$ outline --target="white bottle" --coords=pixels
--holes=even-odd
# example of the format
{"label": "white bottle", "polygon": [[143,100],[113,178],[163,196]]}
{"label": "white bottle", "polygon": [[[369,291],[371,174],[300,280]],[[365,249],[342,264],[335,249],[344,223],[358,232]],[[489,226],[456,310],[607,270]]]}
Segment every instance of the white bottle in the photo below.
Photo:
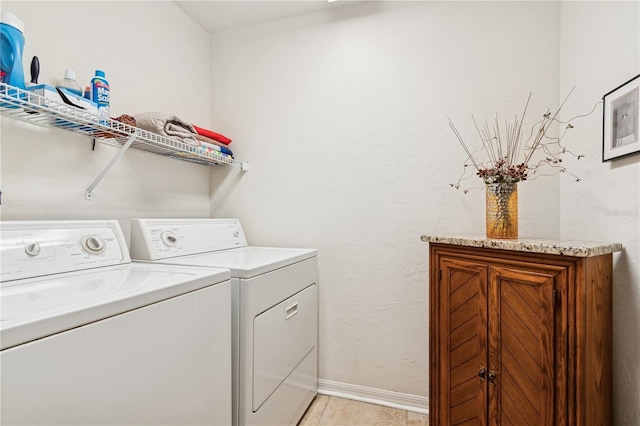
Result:
{"label": "white bottle", "polygon": [[76,78],[76,72],[72,69],[65,69],[64,79],[59,82],[57,87],[65,89],[81,97],[82,97],[82,87],[77,83]]}

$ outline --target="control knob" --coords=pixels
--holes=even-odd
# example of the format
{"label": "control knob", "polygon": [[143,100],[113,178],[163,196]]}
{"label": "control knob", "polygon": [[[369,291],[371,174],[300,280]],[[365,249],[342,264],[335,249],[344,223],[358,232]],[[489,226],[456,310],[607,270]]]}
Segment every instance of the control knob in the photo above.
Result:
{"label": "control knob", "polygon": [[100,238],[96,236],[87,236],[82,239],[82,246],[84,250],[90,254],[95,255],[101,254],[105,249],[105,245],[104,241]]}
{"label": "control knob", "polygon": [[33,243],[28,245],[25,249],[25,253],[29,256],[33,257],[38,256],[41,252],[41,247],[39,243]]}
{"label": "control knob", "polygon": [[177,237],[173,232],[169,231],[166,231],[161,234],[161,238],[163,242],[166,246],[172,247],[176,246],[178,238]]}

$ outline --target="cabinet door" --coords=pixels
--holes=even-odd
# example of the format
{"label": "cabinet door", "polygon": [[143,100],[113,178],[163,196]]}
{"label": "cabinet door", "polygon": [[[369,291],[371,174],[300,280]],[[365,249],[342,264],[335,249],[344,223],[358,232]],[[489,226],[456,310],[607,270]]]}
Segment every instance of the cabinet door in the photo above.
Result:
{"label": "cabinet door", "polygon": [[554,275],[499,267],[490,267],[489,275],[489,424],[494,425],[554,425],[555,392]]}
{"label": "cabinet door", "polygon": [[459,259],[441,258],[439,265],[441,276],[438,288],[438,319],[437,330],[433,330],[437,335],[437,384],[438,402],[436,423],[440,425],[486,425],[487,415],[487,396],[485,379],[481,377],[481,370],[487,368],[487,266]]}

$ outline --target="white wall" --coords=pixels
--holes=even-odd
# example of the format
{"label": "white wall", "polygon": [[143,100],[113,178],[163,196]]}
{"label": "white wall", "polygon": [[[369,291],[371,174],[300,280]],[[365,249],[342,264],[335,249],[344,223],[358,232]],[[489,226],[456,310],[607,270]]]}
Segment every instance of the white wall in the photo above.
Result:
{"label": "white wall", "polygon": [[[578,141],[587,156],[568,165],[583,178],[578,184],[567,179],[561,180],[561,233],[563,238],[621,242],[625,250],[614,257],[613,326],[614,360],[614,423],[618,425],[640,425],[640,278],[640,154],[602,163],[602,104],[595,114],[576,123],[574,140]],[[572,100],[573,105],[588,110],[606,93],[640,73],[640,2],[562,2],[560,79],[562,88],[576,87],[576,95]]]}
{"label": "white wall", "polygon": [[[38,55],[41,66],[39,82],[54,85],[63,77],[65,68],[74,68],[81,86],[87,85],[97,69],[103,69],[111,86],[111,116],[152,111],[173,113],[187,120],[208,126],[210,118],[209,36],[188,18],[171,2],[20,2],[2,0],[2,9],[12,12],[25,22],[24,67],[27,75],[32,56]],[[128,151],[94,191],[94,201],[84,201],[84,191],[116,153],[116,148],[101,144],[92,152],[90,139],[56,129],[45,129],[2,117],[1,166],[2,220],[120,218],[127,235],[130,218],[148,216],[207,217],[209,213],[209,168],[132,150]]]}
{"label": "white wall", "polygon": [[[319,373],[321,379],[422,396],[428,395],[427,244],[419,241],[421,234],[484,233],[484,192],[477,190],[465,195],[448,187],[458,178],[465,156],[445,118],[449,114],[470,143],[477,141],[471,115],[492,120],[496,111],[510,119],[523,108],[528,92],[533,92],[530,120],[535,122],[547,108],[558,106],[559,6],[553,2],[369,2],[212,36],[212,126],[235,139],[231,146],[238,157],[251,162],[253,170],[233,182],[225,199],[214,199],[213,215],[240,217],[251,244],[318,247],[320,264],[320,332]],[[528,181],[520,186],[521,236],[559,237],[558,179]]]}

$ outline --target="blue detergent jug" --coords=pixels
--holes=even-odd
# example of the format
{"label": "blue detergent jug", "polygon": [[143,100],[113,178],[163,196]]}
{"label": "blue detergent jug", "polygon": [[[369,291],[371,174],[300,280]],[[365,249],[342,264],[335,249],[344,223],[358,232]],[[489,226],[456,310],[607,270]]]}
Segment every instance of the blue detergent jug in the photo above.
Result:
{"label": "blue detergent jug", "polygon": [[1,31],[0,42],[0,78],[2,82],[19,88],[24,89],[25,85],[22,58],[25,39],[23,34],[24,28],[23,22],[13,14],[7,11],[0,12],[0,27]]}

